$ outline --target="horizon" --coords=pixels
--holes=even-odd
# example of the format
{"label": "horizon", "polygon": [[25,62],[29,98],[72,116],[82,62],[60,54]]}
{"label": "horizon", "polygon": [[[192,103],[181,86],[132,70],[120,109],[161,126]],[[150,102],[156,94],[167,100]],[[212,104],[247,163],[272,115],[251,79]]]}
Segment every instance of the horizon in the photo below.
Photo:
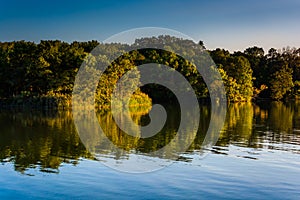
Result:
{"label": "horizon", "polygon": [[[96,41],[100,43],[101,44],[103,44],[103,41],[95,40],[97,39],[87,40],[81,40],[67,41],[56,39],[46,39],[44,40],[35,41],[25,40],[19,40],[1,41],[0,39],[0,43],[11,42],[20,42],[18,41],[32,42],[36,44],[38,44],[42,41],[56,41],[65,42],[69,44],[71,44],[75,42],[83,42]],[[238,50],[234,50],[232,51],[226,48],[217,47],[213,49],[209,49],[207,48],[205,42],[204,44],[205,50],[209,51],[213,51],[217,49],[222,49],[230,52],[231,53],[239,52],[243,52],[248,48],[256,47],[261,48],[264,50],[265,56],[271,48],[273,48],[274,47],[270,47],[269,49],[266,49],[260,46],[253,46],[245,47],[245,49]],[[284,46],[280,48],[274,48],[275,49],[280,53],[283,49],[291,49],[295,48],[298,49],[298,47],[290,46]],[[117,42],[120,44],[127,44],[129,43]],[[137,38],[140,39],[142,38]],[[145,38],[147,38],[146,36]],[[200,42],[199,40],[198,42]]]}

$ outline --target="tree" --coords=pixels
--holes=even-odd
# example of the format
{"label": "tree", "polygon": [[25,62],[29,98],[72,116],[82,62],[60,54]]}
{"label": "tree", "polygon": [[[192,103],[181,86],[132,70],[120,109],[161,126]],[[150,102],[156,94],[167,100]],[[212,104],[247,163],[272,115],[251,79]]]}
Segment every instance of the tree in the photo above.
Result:
{"label": "tree", "polygon": [[274,72],[271,77],[272,77],[271,82],[270,80],[271,87],[270,85],[271,94],[271,98],[277,100],[278,100],[282,99],[289,91],[290,93],[293,86],[292,72],[293,72],[291,68],[289,68],[287,64],[284,64],[279,71]]}
{"label": "tree", "polygon": [[267,55],[267,67],[269,75],[270,76],[266,76],[267,83],[268,89],[266,93],[265,94],[269,97],[276,100],[279,100],[290,93],[293,86],[293,70],[291,66],[289,64],[291,60],[288,57],[285,53],[280,53],[276,50],[274,49],[272,47]]}
{"label": "tree", "polygon": [[244,56],[249,60],[251,68],[253,71],[253,81],[254,87],[259,88],[263,85],[266,85],[266,78],[264,77],[268,76],[268,73],[266,69],[266,61],[263,48],[260,48],[255,46],[253,47],[247,48],[244,52]]}
{"label": "tree", "polygon": [[217,49],[214,51],[210,52],[211,55],[218,67],[221,71],[224,75],[223,76],[224,83],[227,94],[228,99],[231,101],[249,101],[253,95],[252,70],[248,59],[241,55],[240,54],[232,55],[227,51],[222,49]]}

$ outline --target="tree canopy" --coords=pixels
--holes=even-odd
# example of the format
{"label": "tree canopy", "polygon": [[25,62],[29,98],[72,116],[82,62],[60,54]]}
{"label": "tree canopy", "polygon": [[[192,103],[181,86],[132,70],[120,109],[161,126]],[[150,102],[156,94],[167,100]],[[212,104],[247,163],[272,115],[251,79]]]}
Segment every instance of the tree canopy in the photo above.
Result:
{"label": "tree canopy", "polygon": [[[4,42],[0,42],[0,99],[7,99],[21,97],[63,96],[68,99],[71,96],[75,78],[80,66],[88,54],[97,46],[101,56],[101,51],[112,54],[123,51],[129,46],[124,44],[102,44],[96,41],[66,43],[58,40],[44,40],[37,44],[33,42],[24,41]],[[247,48],[244,52],[237,52],[231,53],[224,49],[209,50],[210,54],[217,66],[223,79],[229,101],[248,101],[253,97],[257,97],[270,98],[275,100],[279,100],[284,98],[299,97],[300,93],[300,48],[285,48],[278,50],[271,48],[266,55],[262,48],[256,46]],[[114,73],[106,73],[100,80],[98,86],[98,101],[103,104],[108,102],[113,88],[118,79],[127,71],[138,65],[151,62],[170,66],[181,73],[190,82],[198,97],[203,98],[209,97],[209,93],[201,76],[195,69],[192,61],[188,61],[176,54],[156,49],[141,49],[125,54],[110,64],[109,70]],[[143,38],[138,40],[132,45],[147,43],[154,43],[177,40],[169,36],[161,36],[157,38]],[[160,93],[151,93],[150,89],[158,86],[152,86],[149,88],[142,88],[141,93],[147,93],[150,97],[162,99],[173,95],[164,90]],[[179,50],[185,55],[191,55],[196,53],[188,41],[181,46],[164,47]],[[201,41],[196,45],[200,45],[205,49],[203,42]]]}

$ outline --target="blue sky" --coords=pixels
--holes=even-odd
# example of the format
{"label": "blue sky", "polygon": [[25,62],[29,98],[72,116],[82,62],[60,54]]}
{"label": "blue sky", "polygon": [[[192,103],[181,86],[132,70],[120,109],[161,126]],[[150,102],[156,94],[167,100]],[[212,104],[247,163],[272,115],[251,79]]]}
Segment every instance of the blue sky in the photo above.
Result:
{"label": "blue sky", "polygon": [[101,41],[112,35],[132,28],[153,26],[174,29],[190,36],[196,40],[203,40],[208,49],[213,49],[218,47],[227,49],[231,51],[238,50],[243,50],[248,47],[256,45],[262,47],[266,50],[271,47],[280,48],[287,46],[296,47],[300,47],[300,0],[200,0],[191,1],[187,0],[148,0],[114,1],[92,0],[78,1],[80,0],[58,1],[54,0],[50,1],[40,1],[35,0],[19,1],[14,0],[6,1],[0,0],[0,41],[25,40],[40,42],[40,40],[51,39],[57,39],[69,42],[76,40],[83,41],[95,39]]}

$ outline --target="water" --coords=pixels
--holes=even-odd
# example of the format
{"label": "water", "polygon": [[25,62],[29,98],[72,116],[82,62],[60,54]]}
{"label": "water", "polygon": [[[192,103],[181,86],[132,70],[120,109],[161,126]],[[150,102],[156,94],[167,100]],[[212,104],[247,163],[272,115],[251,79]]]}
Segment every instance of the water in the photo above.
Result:
{"label": "water", "polygon": [[[265,102],[257,105],[245,103],[230,105],[223,130],[215,146],[204,150],[200,150],[203,134],[207,128],[210,114],[208,106],[201,106],[201,119],[199,132],[194,142],[186,152],[181,152],[180,158],[176,160],[170,160],[173,164],[155,172],[136,174],[126,173],[114,170],[104,165],[102,161],[95,160],[95,156],[88,151],[82,143],[76,131],[72,118],[72,112],[16,112],[0,111],[0,125],[1,129],[0,140],[0,199],[16,198],[20,199],[33,198],[56,199],[77,198],[84,199],[93,198],[114,199],[118,198],[133,199],[242,199],[300,199],[300,102],[293,103]],[[138,140],[125,136],[115,127],[110,114],[98,114],[99,119],[105,120],[105,130],[110,131],[107,135],[113,143],[124,150],[115,155],[107,152],[106,156],[121,163],[134,156],[134,152],[142,155],[152,149],[155,143],[157,148],[168,143],[168,138],[172,136],[176,127],[176,117],[171,117],[162,134],[151,143],[142,143]],[[138,122],[146,124],[147,118],[132,117]],[[203,152],[210,152],[206,157],[201,156]],[[169,161],[166,157],[157,159],[163,159]]]}

